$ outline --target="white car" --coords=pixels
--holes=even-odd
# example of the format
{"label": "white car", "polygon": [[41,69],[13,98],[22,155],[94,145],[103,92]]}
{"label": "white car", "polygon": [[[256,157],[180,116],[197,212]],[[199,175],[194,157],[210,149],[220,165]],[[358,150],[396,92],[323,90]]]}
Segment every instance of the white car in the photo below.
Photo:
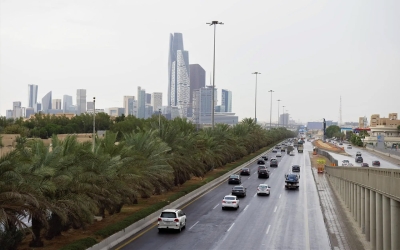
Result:
{"label": "white car", "polygon": [[270,193],[270,186],[267,184],[259,184],[258,188],[257,189],[257,195],[268,195],[269,197]]}
{"label": "white car", "polygon": [[277,152],[276,155],[276,157],[282,157],[282,156],[281,152]]}
{"label": "white car", "polygon": [[236,195],[227,195],[223,198],[222,203],[222,210],[224,210],[226,208],[235,208],[237,210],[239,207],[239,202],[240,202]]}
{"label": "white car", "polygon": [[184,228],[186,227],[186,215],[182,210],[178,209],[167,209],[163,211],[162,211],[158,219],[158,230],[159,232],[164,229],[174,229],[179,231],[179,232]]}
{"label": "white car", "polygon": [[295,156],[295,152],[293,151],[291,151],[290,154],[290,156]]}

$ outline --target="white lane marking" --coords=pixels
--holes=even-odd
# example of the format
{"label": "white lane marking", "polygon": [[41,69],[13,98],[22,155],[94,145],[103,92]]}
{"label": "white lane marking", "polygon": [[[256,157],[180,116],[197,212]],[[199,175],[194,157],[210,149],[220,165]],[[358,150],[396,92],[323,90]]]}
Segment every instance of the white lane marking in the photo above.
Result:
{"label": "white lane marking", "polygon": [[257,193],[254,193],[256,194],[252,197],[256,197]]}
{"label": "white lane marking", "polygon": [[279,198],[281,198],[281,194],[280,193]]}
{"label": "white lane marking", "polygon": [[229,232],[234,225],[236,223],[233,223],[229,228],[227,231]]}
{"label": "white lane marking", "polygon": [[[309,226],[308,215],[308,210],[307,191],[307,184],[306,180],[307,178],[307,174],[305,174],[303,178],[303,184],[304,188],[303,188],[305,196],[304,195],[305,203],[305,207],[304,212],[305,220],[304,227],[306,239],[306,249],[309,250],[310,250]],[[303,154],[303,166],[306,166],[305,155],[307,154]]]}
{"label": "white lane marking", "polygon": [[247,178],[250,179],[252,177]]}
{"label": "white lane marking", "polygon": [[267,235],[269,233],[270,227],[272,225],[268,225],[268,227],[266,233]]}
{"label": "white lane marking", "polygon": [[219,205],[218,203],[213,209],[217,208]]}
{"label": "white lane marking", "polygon": [[254,172],[255,175],[257,172]]}
{"label": "white lane marking", "polygon": [[274,214],[277,210],[277,205],[274,210]]}
{"label": "white lane marking", "polygon": [[188,229],[190,230],[196,225],[200,222],[198,221]]}
{"label": "white lane marking", "polygon": [[246,205],[246,206],[243,211],[245,211],[248,207],[250,205]]}

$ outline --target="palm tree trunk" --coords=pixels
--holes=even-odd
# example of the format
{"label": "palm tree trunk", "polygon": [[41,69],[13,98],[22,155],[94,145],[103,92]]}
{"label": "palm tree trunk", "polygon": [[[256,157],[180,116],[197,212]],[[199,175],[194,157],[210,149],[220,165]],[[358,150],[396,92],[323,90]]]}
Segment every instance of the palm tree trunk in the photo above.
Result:
{"label": "palm tree trunk", "polygon": [[33,234],[32,236],[32,240],[29,244],[29,247],[43,247],[44,245],[43,240],[42,242],[40,233],[42,228],[42,222],[39,220],[35,218],[32,218],[32,230]]}
{"label": "palm tree trunk", "polygon": [[46,235],[46,239],[49,240],[53,239],[56,235],[57,236],[61,235],[62,227],[61,219],[60,218],[57,214],[53,213],[49,221],[49,228]]}

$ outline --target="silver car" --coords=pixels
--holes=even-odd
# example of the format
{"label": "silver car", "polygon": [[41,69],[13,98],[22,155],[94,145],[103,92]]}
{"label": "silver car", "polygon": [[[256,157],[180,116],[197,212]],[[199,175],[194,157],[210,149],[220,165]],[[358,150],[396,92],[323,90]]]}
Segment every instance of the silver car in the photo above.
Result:
{"label": "silver car", "polygon": [[268,195],[269,197],[270,193],[270,186],[267,184],[259,184],[258,188],[257,189],[257,195]]}

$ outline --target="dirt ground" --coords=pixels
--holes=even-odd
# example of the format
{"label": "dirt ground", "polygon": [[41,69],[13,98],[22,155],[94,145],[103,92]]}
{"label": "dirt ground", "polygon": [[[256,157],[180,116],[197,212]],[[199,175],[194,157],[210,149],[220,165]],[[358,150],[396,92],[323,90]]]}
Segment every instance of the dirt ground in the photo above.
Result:
{"label": "dirt ground", "polygon": [[311,143],[315,146],[315,147],[336,153],[341,154],[346,154],[344,147],[339,147],[331,143],[324,143],[324,142],[320,140],[316,140]]}

